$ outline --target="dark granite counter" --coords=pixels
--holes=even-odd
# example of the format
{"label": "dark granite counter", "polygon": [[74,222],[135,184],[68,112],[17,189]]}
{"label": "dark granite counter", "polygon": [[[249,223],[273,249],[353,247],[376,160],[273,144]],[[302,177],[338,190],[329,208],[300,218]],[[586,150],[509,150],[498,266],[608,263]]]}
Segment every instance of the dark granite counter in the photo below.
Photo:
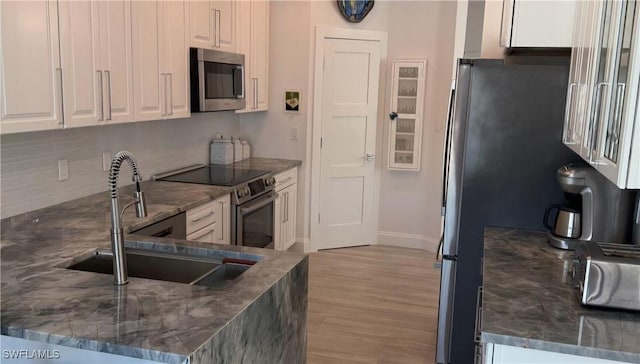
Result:
{"label": "dark granite counter", "polygon": [[486,343],[493,343],[625,362],[640,363],[640,313],[634,312],[585,307],[580,304],[572,287],[570,273],[572,252],[563,251],[549,246],[543,233],[495,228],[487,228],[485,232],[482,316],[482,340]]}
{"label": "dark granite counter", "polygon": [[266,158],[250,158],[250,159],[239,162],[234,163],[233,165],[243,168],[250,168],[255,169],[266,170],[271,171],[274,175],[285,171],[295,167],[301,165],[302,162],[298,160],[274,159]]}
{"label": "dark granite counter", "polygon": [[[177,252],[219,258],[232,257],[259,261],[230,284],[215,288],[130,277],[129,284],[120,288],[113,285],[113,276],[65,269],[71,262],[90,255],[98,248],[110,248],[109,230],[110,222],[109,195],[105,192],[1,220],[1,334],[65,346],[169,363],[257,362],[284,363],[302,362],[306,351],[307,257],[301,254],[169,239],[152,238],[128,235],[125,246],[161,251]],[[147,199],[149,216],[144,219],[136,219],[133,209],[128,210],[122,222],[128,232],[230,193],[230,188],[169,182],[144,182],[143,186]],[[120,206],[132,200],[132,185],[120,189]]]}

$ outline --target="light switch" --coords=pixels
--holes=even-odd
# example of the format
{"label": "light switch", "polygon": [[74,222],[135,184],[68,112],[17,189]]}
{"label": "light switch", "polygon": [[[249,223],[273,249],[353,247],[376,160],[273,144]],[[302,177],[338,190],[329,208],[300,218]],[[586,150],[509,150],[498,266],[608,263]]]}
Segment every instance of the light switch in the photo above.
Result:
{"label": "light switch", "polygon": [[106,152],[102,153],[102,163],[103,171],[109,171],[111,163],[111,156],[110,152]]}
{"label": "light switch", "polygon": [[59,181],[64,181],[69,179],[68,166],[68,161],[66,160],[58,160],[59,177]]}
{"label": "light switch", "polygon": [[291,130],[291,140],[294,141],[298,141],[298,134],[299,128],[297,127],[292,127]]}

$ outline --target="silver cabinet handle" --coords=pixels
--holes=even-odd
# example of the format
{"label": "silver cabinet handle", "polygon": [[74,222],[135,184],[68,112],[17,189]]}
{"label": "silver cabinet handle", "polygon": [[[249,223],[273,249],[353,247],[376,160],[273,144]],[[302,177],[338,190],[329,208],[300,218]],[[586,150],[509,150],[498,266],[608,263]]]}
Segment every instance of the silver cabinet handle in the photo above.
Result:
{"label": "silver cabinet handle", "polygon": [[626,87],[625,83],[617,83],[616,98],[614,116],[614,121],[613,130],[612,134],[614,138],[612,145],[617,145],[619,141],[619,137],[622,119],[622,109]]}
{"label": "silver cabinet handle", "polygon": [[97,88],[99,91],[99,96],[98,98],[100,106],[100,115],[98,119],[98,121],[103,121],[104,119],[104,107],[103,86],[103,82],[102,71],[97,69],[96,74],[99,80],[99,85]]}
{"label": "silver cabinet handle", "polygon": [[369,153],[367,153],[364,158],[365,158],[366,161],[371,161],[375,159],[375,154]]}
{"label": "silver cabinet handle", "polygon": [[285,195],[285,222],[288,222],[289,220],[289,192],[286,192]]}
{"label": "silver cabinet handle", "polygon": [[257,109],[258,107],[258,78],[253,78],[254,82],[254,96],[253,101],[254,107],[252,108]]}
{"label": "silver cabinet handle", "polygon": [[107,115],[106,120],[112,120],[112,113],[111,86],[111,82],[110,71],[106,70],[104,72],[106,78],[107,92],[107,96],[106,94],[107,100],[107,106],[106,111],[107,109]]}
{"label": "silver cabinet handle", "polygon": [[60,127],[64,127],[64,118],[63,111],[64,113],[63,98],[63,77],[62,70],[61,68],[57,68],[55,69],[56,75],[56,80],[58,83],[57,88],[59,92],[57,106],[58,110],[57,110],[59,118],[58,124]]}
{"label": "silver cabinet handle", "polygon": [[573,134],[573,129],[571,124],[570,115],[572,110],[573,102],[573,87],[578,85],[575,83],[571,83],[569,86],[567,96],[565,111],[563,138],[563,143],[571,143],[569,136]]}
{"label": "silver cabinet handle", "polygon": [[216,32],[216,47],[219,48],[220,48],[221,44],[221,35],[220,37],[221,27],[220,23],[221,15],[221,11],[217,9],[215,11]]}
{"label": "silver cabinet handle", "polygon": [[602,82],[596,85],[596,104],[594,110],[593,116],[590,124],[589,143],[589,162],[590,164],[594,163],[593,155],[597,148],[596,145],[598,140],[597,135],[599,126],[599,122],[601,110],[602,96],[602,88],[609,85],[605,82]]}
{"label": "silver cabinet handle", "polygon": [[224,240],[224,230],[225,222],[224,218],[225,214],[225,203],[221,201],[219,203],[221,207],[221,214],[220,223],[221,221],[220,227],[221,225],[220,232],[221,232],[219,240]]}
{"label": "silver cabinet handle", "polygon": [[479,285],[477,292],[476,316],[475,319],[474,342],[478,344],[480,343],[481,336],[482,314],[482,303],[483,287]]}
{"label": "silver cabinet handle", "polygon": [[292,176],[285,179],[286,180],[276,182],[276,184],[283,185],[288,182],[294,179],[294,177]]}
{"label": "silver cabinet handle", "polygon": [[168,86],[168,73],[162,73],[163,87],[162,86],[163,92],[163,97],[164,107],[162,112],[162,116],[167,116],[168,114],[169,107],[168,98],[168,94],[167,90]]}
{"label": "silver cabinet handle", "polygon": [[218,40],[218,33],[216,29],[217,29],[218,25],[216,21],[216,14],[217,10],[215,9],[211,9],[211,22],[209,23],[209,27],[211,31],[211,35],[213,35],[213,37],[211,40],[211,47],[216,48],[218,45],[217,38]]}
{"label": "silver cabinet handle", "polygon": [[169,98],[168,107],[168,115],[171,116],[173,115],[173,103],[172,84],[172,73],[168,73],[167,75],[169,83],[168,89],[169,88],[168,94]]}

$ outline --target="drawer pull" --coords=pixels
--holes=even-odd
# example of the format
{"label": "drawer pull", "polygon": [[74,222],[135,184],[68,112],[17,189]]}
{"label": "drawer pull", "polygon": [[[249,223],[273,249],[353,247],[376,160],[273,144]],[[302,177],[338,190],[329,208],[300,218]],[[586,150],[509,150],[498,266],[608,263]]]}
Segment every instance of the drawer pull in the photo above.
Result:
{"label": "drawer pull", "polygon": [[213,222],[212,227],[204,229],[203,230],[204,232],[196,236],[189,239],[190,240],[198,240],[203,237],[212,232],[215,231],[215,227],[214,227],[216,223],[214,223]]}

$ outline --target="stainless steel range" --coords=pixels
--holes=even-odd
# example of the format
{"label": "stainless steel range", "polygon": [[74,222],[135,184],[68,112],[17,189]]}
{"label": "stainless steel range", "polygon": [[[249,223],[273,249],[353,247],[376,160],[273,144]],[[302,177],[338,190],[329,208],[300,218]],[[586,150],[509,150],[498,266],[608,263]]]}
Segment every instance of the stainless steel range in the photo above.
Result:
{"label": "stainless steel range", "polygon": [[274,248],[274,202],[277,196],[274,191],[275,179],[269,171],[219,165],[197,165],[155,176],[154,179],[162,181],[201,184],[221,186],[233,186],[231,220],[231,243],[237,245],[262,248]]}
{"label": "stainless steel range", "polygon": [[640,310],[640,246],[628,244],[621,244],[584,242],[576,248],[573,270],[573,279],[574,285],[578,292],[578,298],[583,305],[597,306],[635,310]]}

